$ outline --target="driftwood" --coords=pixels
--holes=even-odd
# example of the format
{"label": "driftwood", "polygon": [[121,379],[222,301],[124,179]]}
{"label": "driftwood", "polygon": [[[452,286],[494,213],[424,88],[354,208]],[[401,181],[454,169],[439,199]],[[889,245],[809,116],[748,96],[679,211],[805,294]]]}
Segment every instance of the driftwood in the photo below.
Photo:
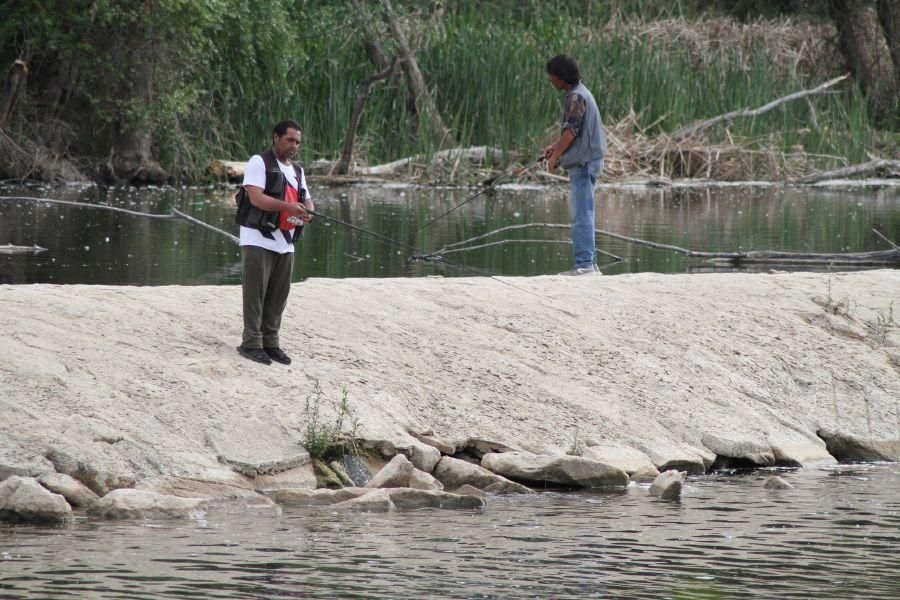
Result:
{"label": "driftwood", "polygon": [[391,64],[380,71],[370,75],[364,79],[360,86],[356,102],[351,117],[345,139],[341,157],[336,169],[336,173],[342,175],[348,173],[352,155],[354,142],[359,123],[366,103],[370,93],[372,85],[386,78],[393,72],[400,61],[399,57],[396,57]]}
{"label": "driftwood", "polygon": [[0,245],[0,254],[35,254],[47,251],[47,249],[36,245],[30,246],[23,246],[8,244]]}
{"label": "driftwood", "polygon": [[832,179],[844,178],[849,177],[877,172],[883,170],[893,171],[895,173],[900,174],[900,160],[877,159],[868,162],[828,171],[807,176],[797,179],[795,183],[804,184],[811,184]]}
{"label": "driftwood", "polygon": [[753,110],[745,109],[736,110],[701,122],[676,131],[672,136],[673,141],[678,143],[698,133],[723,122],[730,122],[737,118],[754,117],[758,116],[788,102],[814,95],[823,93],[830,87],[848,78],[848,73],[839,77],[830,80],[812,89],[799,91],[768,103],[763,106]]}
{"label": "driftwood", "polygon": [[196,219],[174,208],[169,214],[161,214],[147,213],[110,206],[55,199],[32,197],[8,196],[0,196],[0,201],[30,201],[44,203],[58,204],[88,208],[99,209],[122,213],[138,217],[158,219],[182,219],[199,226],[203,227],[227,237],[236,243],[240,242],[239,238],[230,233]]}
{"label": "driftwood", "polygon": [[384,164],[357,168],[354,173],[362,175],[383,175],[392,174],[405,167],[416,164],[435,163],[444,160],[457,161],[465,157],[469,162],[478,165],[482,164],[491,156],[498,156],[502,154],[502,150],[486,146],[477,146],[468,148],[456,148],[439,151],[430,156],[426,155],[418,155],[404,158]]}
{"label": "driftwood", "polygon": [[[900,248],[890,242],[895,248],[891,250],[851,253],[801,253],[765,250],[761,251],[735,252],[706,252],[694,251],[673,245],[656,243],[603,230],[595,229],[596,234],[643,246],[676,252],[687,257],[722,263],[732,263],[736,264],[753,263],[808,264],[859,265],[900,265]],[[460,251],[462,247],[469,248],[468,244],[508,231],[531,228],[571,229],[571,224],[537,223],[529,223],[504,227],[443,247],[430,255],[438,255]]]}
{"label": "driftwood", "polygon": [[217,179],[226,179],[229,181],[239,181],[243,179],[246,162],[222,160],[214,160],[207,166],[206,171],[207,174]]}
{"label": "driftwood", "polygon": [[16,60],[10,66],[4,88],[0,97],[0,128],[5,128],[9,122],[14,112],[25,86],[29,72],[26,63],[21,60]]}

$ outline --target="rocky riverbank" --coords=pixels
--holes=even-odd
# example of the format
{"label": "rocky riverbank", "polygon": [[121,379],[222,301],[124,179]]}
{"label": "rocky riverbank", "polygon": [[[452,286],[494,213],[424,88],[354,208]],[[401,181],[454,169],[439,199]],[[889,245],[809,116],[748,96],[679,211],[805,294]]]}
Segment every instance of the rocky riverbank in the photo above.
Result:
{"label": "rocky riverbank", "polygon": [[[307,402],[318,381],[323,398],[320,419],[332,420],[344,389],[351,416],[344,424],[367,452],[372,473],[399,455],[409,458],[398,474],[379,473],[385,487],[419,488],[421,493],[386,492],[365,502],[378,507],[422,505],[472,505],[478,491],[507,492],[550,486],[623,487],[631,476],[650,480],[661,470],[695,473],[726,466],[807,465],[846,460],[897,460],[900,456],[900,338],[895,320],[900,304],[900,271],[885,270],[853,273],[658,275],[509,278],[458,278],[311,280],[295,284],[285,316],[283,347],[296,358],[292,366],[264,366],[244,360],[235,351],[241,328],[240,287],[0,286],[0,481],[19,475],[0,490],[0,500],[30,490],[32,476],[47,490],[62,490],[61,473],[99,497],[125,488],[187,498],[260,497],[257,492],[309,495],[318,483],[303,445],[311,415]],[[97,503],[79,489],[81,501],[60,491],[71,505]],[[135,502],[136,492],[118,492],[125,503]],[[347,492],[341,501],[353,500],[363,492]],[[159,502],[155,496],[143,496],[147,507]]]}

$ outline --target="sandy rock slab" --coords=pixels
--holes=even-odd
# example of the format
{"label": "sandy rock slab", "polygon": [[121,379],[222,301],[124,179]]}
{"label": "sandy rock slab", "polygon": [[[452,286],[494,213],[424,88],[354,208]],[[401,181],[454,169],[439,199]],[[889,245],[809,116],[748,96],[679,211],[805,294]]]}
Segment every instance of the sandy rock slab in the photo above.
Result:
{"label": "sandy rock slab", "polygon": [[540,455],[523,452],[487,453],[482,459],[482,466],[490,471],[515,480],[530,482],[535,484],[569,486],[588,488],[625,488],[630,480],[625,471],[591,459],[574,456],[558,456]]}
{"label": "sandy rock slab", "polygon": [[93,504],[88,509],[88,514],[109,519],[131,519],[152,518],[157,519],[180,518],[196,518],[205,515],[206,500],[201,498],[184,498],[159,494],[151,491],[132,489],[119,489],[111,492]]}
{"label": "sandy rock slab", "polygon": [[0,484],[0,521],[35,523],[64,523],[71,519],[72,515],[71,507],[62,495],[53,493],[45,488],[34,478],[26,477],[12,476]]}

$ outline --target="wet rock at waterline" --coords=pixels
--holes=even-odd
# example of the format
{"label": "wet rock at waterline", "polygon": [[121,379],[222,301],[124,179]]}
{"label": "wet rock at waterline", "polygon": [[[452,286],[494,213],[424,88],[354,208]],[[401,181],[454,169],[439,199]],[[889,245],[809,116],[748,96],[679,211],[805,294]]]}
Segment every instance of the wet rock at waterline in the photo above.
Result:
{"label": "wet rock at waterline", "polygon": [[[497,493],[502,493],[498,490],[510,490],[523,488],[520,484],[511,481],[502,476],[480,466],[448,456],[443,456],[432,474],[443,483],[445,489],[454,489],[467,484],[480,489],[485,489],[490,486],[496,486]],[[525,488],[526,493],[532,491]]]}
{"label": "wet rock at waterline", "polygon": [[637,470],[630,475],[630,480],[636,483],[652,483],[660,473],[654,466],[650,465],[641,468]]}
{"label": "wet rock at waterline", "polygon": [[395,510],[396,506],[391,499],[390,493],[384,489],[371,490],[364,494],[355,498],[344,501],[336,505],[336,508],[350,509],[368,512],[389,512]]}
{"label": "wet rock at waterline", "polygon": [[80,482],[68,475],[60,473],[48,473],[40,476],[37,480],[42,486],[52,492],[63,496],[72,507],[84,507],[89,505],[100,498],[99,496]]}
{"label": "wet rock at waterline", "polygon": [[408,487],[415,489],[443,491],[444,487],[443,484],[432,475],[416,469],[410,476],[409,479]]}
{"label": "wet rock at waterline", "polygon": [[267,492],[268,496],[277,503],[283,506],[290,507],[315,506],[325,506],[357,498],[372,491],[372,488],[350,487],[339,489],[329,489],[325,488],[313,489],[283,489]]}
{"label": "wet rock at waterline", "polygon": [[539,455],[523,452],[487,453],[482,459],[482,467],[510,479],[544,485],[570,486],[588,488],[625,488],[629,480],[625,471],[597,461],[575,456],[559,456]]}
{"label": "wet rock at waterline", "polygon": [[[127,471],[125,467],[117,465],[117,460],[101,456],[95,456],[96,460],[75,457],[60,448],[52,448],[45,457],[52,463],[56,471],[70,476],[84,484],[98,495],[102,496],[115,489],[133,487],[136,482],[135,476]],[[94,454],[99,455],[98,451],[92,449]],[[82,448],[82,452],[86,449]]]}
{"label": "wet rock at waterline", "polygon": [[394,458],[389,461],[378,473],[376,473],[365,487],[372,488],[405,487],[409,485],[410,478],[415,468],[405,455],[401,454],[397,454]]}
{"label": "wet rock at waterline", "polygon": [[170,518],[194,518],[202,516],[205,512],[206,500],[202,498],[186,498],[164,495],[144,490],[128,489],[119,489],[111,492],[90,505],[87,510],[88,514],[109,519]]}
{"label": "wet rock at waterline", "polygon": [[72,509],[63,496],[52,492],[42,486],[35,478],[13,476],[0,483],[0,521],[35,523],[59,523],[68,521],[72,516]]}
{"label": "wet rock at waterline", "polygon": [[673,470],[667,470],[657,476],[651,485],[649,491],[651,495],[658,496],[664,500],[676,500],[680,499],[685,478],[686,473]]}
{"label": "wet rock at waterline", "polygon": [[763,486],[765,489],[776,490],[790,489],[794,487],[780,476],[772,476],[767,478]]}
{"label": "wet rock at waterline", "polygon": [[874,439],[845,432],[835,432],[821,429],[818,434],[825,442],[828,452],[840,461],[854,462],[859,461],[900,461],[900,439]]}
{"label": "wet rock at waterline", "polygon": [[[426,490],[403,487],[396,488],[345,488],[338,490],[319,489],[315,490],[279,490],[268,494],[277,503],[286,507],[319,506],[335,505],[343,507],[358,508],[367,504],[363,502],[351,502],[369,495],[375,510],[385,507],[383,499],[386,495],[397,509],[441,508],[448,509],[463,509],[480,508],[484,506],[484,500],[476,495],[453,493],[436,490]],[[374,492],[379,492],[375,495],[370,496]]]}

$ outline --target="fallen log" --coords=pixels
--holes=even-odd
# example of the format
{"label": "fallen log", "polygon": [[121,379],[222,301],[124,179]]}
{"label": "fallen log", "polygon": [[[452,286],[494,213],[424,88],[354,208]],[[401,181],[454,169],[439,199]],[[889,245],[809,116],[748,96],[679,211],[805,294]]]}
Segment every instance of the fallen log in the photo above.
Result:
{"label": "fallen log", "polygon": [[452,160],[468,159],[471,164],[480,165],[493,156],[502,156],[503,150],[486,146],[476,146],[468,148],[456,148],[439,151],[429,156],[422,154],[396,160],[388,163],[355,169],[355,174],[364,175],[379,175],[392,174],[404,167],[414,164],[433,164],[443,160]]}
{"label": "fallen log", "polygon": [[[900,247],[895,246],[892,250],[848,253],[802,253],[766,250],[739,252],[709,252],[695,251],[672,245],[653,242],[595,228],[595,234],[647,247],[675,252],[687,257],[718,263],[731,263],[735,264],[752,263],[858,265],[900,265]],[[456,243],[447,245],[431,254],[436,255],[459,251],[463,248],[471,248],[469,244],[507,231],[531,228],[571,229],[571,224],[543,223],[530,223],[507,226]]]}
{"label": "fallen log", "polygon": [[843,178],[872,173],[876,173],[880,171],[889,171],[893,175],[900,176],[900,160],[877,159],[868,162],[823,172],[799,178],[794,182],[800,184],[812,184],[827,180]]}
{"label": "fallen log", "polygon": [[812,89],[799,91],[770,102],[756,109],[741,109],[724,114],[681,129],[675,132],[672,137],[673,141],[678,143],[694,135],[722,122],[730,122],[737,118],[756,117],[777,107],[788,102],[814,95],[823,93],[830,87],[848,78],[850,74],[846,74],[830,80]]}

